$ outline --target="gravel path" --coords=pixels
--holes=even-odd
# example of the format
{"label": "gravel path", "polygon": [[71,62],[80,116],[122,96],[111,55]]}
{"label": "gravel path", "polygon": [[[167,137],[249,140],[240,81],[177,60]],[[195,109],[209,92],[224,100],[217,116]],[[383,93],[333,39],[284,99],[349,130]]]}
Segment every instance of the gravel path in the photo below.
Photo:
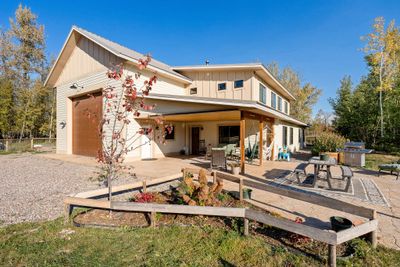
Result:
{"label": "gravel path", "polygon": [[4,155],[0,156],[0,225],[4,225],[28,221],[38,221],[52,219],[59,217],[62,213],[63,207],[62,203],[63,199],[66,195],[92,189],[98,188],[98,183],[89,181],[89,178],[94,175],[96,168],[62,161],[44,158],[39,155],[25,154],[13,155]]}

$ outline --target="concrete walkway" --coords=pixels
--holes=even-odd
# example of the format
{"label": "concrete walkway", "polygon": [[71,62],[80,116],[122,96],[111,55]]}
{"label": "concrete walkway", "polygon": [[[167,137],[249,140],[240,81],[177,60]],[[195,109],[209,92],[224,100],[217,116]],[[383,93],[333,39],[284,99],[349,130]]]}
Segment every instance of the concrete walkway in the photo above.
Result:
{"label": "concrete walkway", "polygon": [[[334,195],[335,198],[351,203],[362,206],[367,206],[376,209],[378,213],[379,224],[378,239],[380,243],[386,246],[400,250],[400,181],[396,181],[396,176],[384,175],[378,178],[376,172],[353,169],[355,177],[361,179],[374,182],[387,201],[388,205],[379,205],[343,194]],[[335,215],[346,217],[354,221],[361,220],[361,218],[350,214],[346,214],[316,205],[305,202],[258,190],[254,190],[252,199],[253,203],[290,219],[294,219],[301,216],[307,224],[323,228],[330,228],[329,217]],[[133,167],[137,177],[149,179],[179,173],[183,167],[198,167],[209,168],[209,163],[201,158],[175,157],[169,157],[167,158],[144,161],[138,161],[126,163]],[[246,165],[246,174],[245,179],[254,179],[262,182],[272,181],[278,177],[286,175],[296,167],[299,161],[294,160],[291,162],[266,161],[262,166],[252,165]],[[45,157],[87,165],[95,165],[96,163],[94,159],[84,157],[49,154],[45,155]],[[226,182],[226,188],[229,190],[237,190],[237,184]],[[340,175],[340,168],[333,168],[333,175]],[[307,172],[312,172],[311,166],[309,166]]]}

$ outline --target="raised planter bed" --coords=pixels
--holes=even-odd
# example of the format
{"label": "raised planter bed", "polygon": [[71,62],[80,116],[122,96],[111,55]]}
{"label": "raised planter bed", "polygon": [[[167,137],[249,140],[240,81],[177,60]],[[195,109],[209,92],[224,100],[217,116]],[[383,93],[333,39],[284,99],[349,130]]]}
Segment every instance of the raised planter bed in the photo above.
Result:
{"label": "raised planter bed", "polygon": [[[249,220],[303,236],[328,244],[328,249],[329,255],[328,260],[329,266],[336,266],[336,250],[338,245],[355,238],[363,235],[368,234],[374,248],[377,242],[376,233],[378,223],[376,217],[376,212],[372,209],[358,206],[334,199],[315,194],[304,193],[273,186],[249,180],[244,180],[240,177],[220,172],[208,173],[212,176],[214,181],[221,179],[237,183],[239,187],[240,196],[240,200],[243,200],[243,186],[282,195],[288,197],[322,206],[354,214],[369,219],[369,221],[357,226],[336,233],[331,230],[325,230],[291,221],[287,219],[274,216],[264,211],[254,209],[250,207],[222,207],[200,206],[193,206],[170,204],[141,203],[117,201],[110,201],[90,199],[79,197],[69,197],[64,200],[66,220],[68,221],[73,207],[82,207],[102,209],[121,212],[121,211],[146,213],[149,218],[150,225],[154,227],[157,223],[157,214],[197,215],[217,217],[234,218],[241,218],[243,221],[243,234],[249,235]],[[130,189],[139,188],[145,190],[149,184],[155,184],[173,180],[173,176],[155,181],[141,182],[129,186]],[[97,195],[92,192],[81,193],[80,196],[89,196],[93,198],[104,194],[105,192],[97,190]],[[197,169],[183,169],[183,178],[188,171],[194,173]],[[127,186],[116,189],[124,191],[128,190]]]}

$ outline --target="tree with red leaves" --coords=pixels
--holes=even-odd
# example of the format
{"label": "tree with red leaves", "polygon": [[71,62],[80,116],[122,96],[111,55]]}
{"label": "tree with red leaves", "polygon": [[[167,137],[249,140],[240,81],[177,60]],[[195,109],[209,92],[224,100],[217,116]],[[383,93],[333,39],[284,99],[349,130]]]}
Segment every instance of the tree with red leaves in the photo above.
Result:
{"label": "tree with red leaves", "polygon": [[[119,175],[126,167],[123,163],[128,152],[135,150],[144,144],[136,145],[142,135],[154,135],[156,139],[164,141],[165,130],[172,131],[171,126],[165,127],[161,118],[158,117],[154,119],[154,126],[150,128],[139,128],[132,136],[128,136],[127,130],[132,120],[140,116],[142,112],[154,111],[155,105],[147,105],[144,100],[148,95],[157,81],[157,77],[155,73],[150,77],[141,82],[141,75],[140,70],[146,69],[151,59],[149,55],[144,58],[139,60],[139,71],[133,75],[126,75],[123,64],[116,65],[106,73],[109,79],[108,85],[103,89],[103,101],[104,105],[103,112],[103,116],[99,128],[99,134],[101,135],[102,147],[98,152],[98,161],[101,165],[103,182],[108,186],[109,196],[110,202],[112,197],[112,180],[116,179]],[[160,123],[163,127],[159,128]]]}

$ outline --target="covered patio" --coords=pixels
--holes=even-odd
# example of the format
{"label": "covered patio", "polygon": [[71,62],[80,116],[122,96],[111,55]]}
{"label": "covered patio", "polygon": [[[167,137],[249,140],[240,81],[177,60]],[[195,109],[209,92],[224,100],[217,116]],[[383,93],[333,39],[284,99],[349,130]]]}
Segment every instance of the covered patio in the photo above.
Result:
{"label": "covered patio", "polygon": [[[173,124],[178,122],[184,124],[185,147],[187,148],[186,154],[191,155],[197,155],[207,153],[207,149],[217,147],[228,144],[231,144],[238,148],[241,173],[245,175],[246,167],[246,149],[255,149],[258,163],[260,167],[265,159],[274,159],[275,154],[274,143],[274,118],[246,110],[234,109],[235,110],[212,111],[203,112],[181,113],[164,115],[163,118],[169,123]],[[270,148],[270,151],[264,151]]]}

